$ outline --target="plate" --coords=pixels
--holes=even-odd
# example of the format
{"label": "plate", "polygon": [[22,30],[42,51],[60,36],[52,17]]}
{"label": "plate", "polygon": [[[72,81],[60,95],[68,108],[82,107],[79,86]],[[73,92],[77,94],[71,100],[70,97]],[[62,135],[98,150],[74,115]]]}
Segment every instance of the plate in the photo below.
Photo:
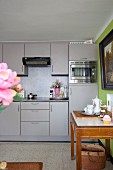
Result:
{"label": "plate", "polygon": [[95,113],[91,113],[93,114],[83,111],[79,112],[84,115],[93,116],[95,115]]}

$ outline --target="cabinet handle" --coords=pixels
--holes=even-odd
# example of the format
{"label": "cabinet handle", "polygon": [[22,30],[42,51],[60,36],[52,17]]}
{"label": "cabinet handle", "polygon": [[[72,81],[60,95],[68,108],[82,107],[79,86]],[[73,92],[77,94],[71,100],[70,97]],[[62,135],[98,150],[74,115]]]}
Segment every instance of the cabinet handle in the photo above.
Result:
{"label": "cabinet handle", "polygon": [[52,66],[52,73],[53,71],[53,64]]}
{"label": "cabinet handle", "polygon": [[32,102],[34,103],[30,103],[33,105],[38,105],[40,103]]}
{"label": "cabinet handle", "polygon": [[30,122],[33,124],[39,124],[39,122]]}
{"label": "cabinet handle", "polygon": [[89,58],[82,58],[83,60],[87,60]]}
{"label": "cabinet handle", "polygon": [[20,110],[19,104],[18,103],[18,113]]}
{"label": "cabinet handle", "polygon": [[23,71],[23,64],[22,66],[22,73]]}
{"label": "cabinet handle", "polygon": [[38,112],[38,110],[30,110],[33,112]]}
{"label": "cabinet handle", "polygon": [[52,111],[52,104],[51,106],[51,113]]}
{"label": "cabinet handle", "polygon": [[72,95],[72,89],[70,87],[70,95]]}

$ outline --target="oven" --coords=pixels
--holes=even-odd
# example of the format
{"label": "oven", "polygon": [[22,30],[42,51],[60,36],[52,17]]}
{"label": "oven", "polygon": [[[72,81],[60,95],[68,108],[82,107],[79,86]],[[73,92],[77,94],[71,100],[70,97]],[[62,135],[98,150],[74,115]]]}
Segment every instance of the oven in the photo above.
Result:
{"label": "oven", "polygon": [[97,80],[97,61],[69,61],[69,83],[95,83]]}

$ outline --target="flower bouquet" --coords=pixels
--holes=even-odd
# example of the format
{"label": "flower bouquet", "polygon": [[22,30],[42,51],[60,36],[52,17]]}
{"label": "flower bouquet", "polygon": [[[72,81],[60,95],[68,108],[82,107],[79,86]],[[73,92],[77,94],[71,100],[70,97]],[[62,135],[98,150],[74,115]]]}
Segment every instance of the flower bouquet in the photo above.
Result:
{"label": "flower bouquet", "polygon": [[62,87],[62,82],[61,82],[58,80],[57,80],[52,84],[52,88],[54,88],[55,93],[55,97],[59,97],[60,91],[61,85]]}
{"label": "flower bouquet", "polygon": [[52,88],[60,88],[62,86],[62,82],[61,82],[58,80],[57,80],[52,84]]}
{"label": "flower bouquet", "polygon": [[16,72],[14,70],[14,72],[10,69],[9,69],[7,64],[5,63],[0,63],[0,111],[7,107],[8,106],[14,101],[19,101],[23,98],[21,97],[20,97],[19,93],[22,89],[22,87],[20,83],[19,85],[20,79],[20,77],[18,77]]}

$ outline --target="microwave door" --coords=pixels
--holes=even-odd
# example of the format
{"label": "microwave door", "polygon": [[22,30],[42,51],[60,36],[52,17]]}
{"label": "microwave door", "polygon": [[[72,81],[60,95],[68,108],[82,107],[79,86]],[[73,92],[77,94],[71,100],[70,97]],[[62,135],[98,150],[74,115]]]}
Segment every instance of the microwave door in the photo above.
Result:
{"label": "microwave door", "polygon": [[79,68],[72,68],[72,72],[71,76],[72,74],[72,79],[76,79],[77,76],[78,78],[81,74],[81,72]]}

